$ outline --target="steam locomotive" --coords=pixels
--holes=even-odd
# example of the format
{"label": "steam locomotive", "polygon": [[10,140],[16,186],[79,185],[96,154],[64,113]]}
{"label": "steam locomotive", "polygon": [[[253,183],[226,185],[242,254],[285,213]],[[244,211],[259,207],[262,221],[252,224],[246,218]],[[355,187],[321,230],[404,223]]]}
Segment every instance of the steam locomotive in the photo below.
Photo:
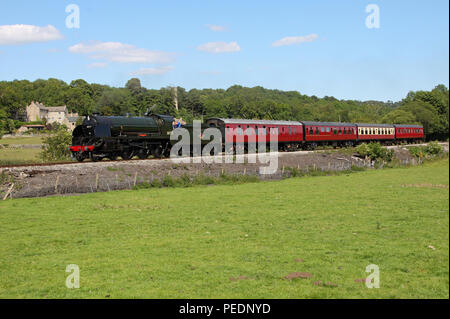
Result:
{"label": "steam locomotive", "polygon": [[110,116],[100,116],[96,115],[88,116],[84,119],[83,123],[75,128],[73,132],[71,151],[76,160],[81,161],[89,157],[92,161],[96,161],[106,158],[112,160],[116,160],[119,155],[123,160],[128,160],[135,156],[144,159],[151,155],[157,157],[168,156],[170,153],[170,134],[173,130],[172,125],[174,118],[171,116],[153,114],[142,117]]}

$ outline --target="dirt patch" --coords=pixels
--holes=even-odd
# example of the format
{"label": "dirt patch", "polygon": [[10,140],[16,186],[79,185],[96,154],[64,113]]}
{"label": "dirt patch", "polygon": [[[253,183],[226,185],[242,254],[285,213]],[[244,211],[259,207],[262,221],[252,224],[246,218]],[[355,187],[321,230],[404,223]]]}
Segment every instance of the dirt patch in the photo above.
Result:
{"label": "dirt patch", "polygon": [[360,279],[355,279],[354,282],[357,283],[361,283],[370,282],[370,279],[364,278],[358,278]]}
{"label": "dirt patch", "polygon": [[290,280],[298,278],[306,279],[307,278],[311,278],[312,276],[313,275],[307,272],[294,272],[285,276],[284,278]]}
{"label": "dirt patch", "polygon": [[298,263],[303,263],[304,260],[299,258],[298,257],[295,261]]}

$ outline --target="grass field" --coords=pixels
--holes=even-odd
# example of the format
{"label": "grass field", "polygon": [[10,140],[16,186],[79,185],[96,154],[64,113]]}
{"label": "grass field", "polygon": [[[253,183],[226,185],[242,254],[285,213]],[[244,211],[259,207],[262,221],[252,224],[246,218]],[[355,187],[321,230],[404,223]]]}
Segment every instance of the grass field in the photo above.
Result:
{"label": "grass field", "polygon": [[23,144],[21,145],[28,144],[42,144],[42,137],[37,136],[34,136],[30,137],[26,137],[8,138],[4,138],[0,139],[0,144]]}
{"label": "grass field", "polygon": [[[96,193],[82,196],[10,200],[0,203],[0,298],[400,298],[449,298],[449,161],[442,160],[418,167],[378,170],[338,176],[292,178],[280,181],[217,186]],[[361,282],[354,282],[367,276],[365,269],[368,264],[377,264],[380,270],[380,288],[369,289]],[[65,285],[67,264],[77,264],[80,268],[80,289],[68,289]],[[283,279],[292,272],[310,273],[312,278]],[[315,285],[316,280],[325,283]]]}
{"label": "grass field", "polygon": [[41,151],[41,149],[27,148],[14,149],[12,148],[5,148],[0,150],[0,165],[26,164],[29,163],[40,163],[43,161],[39,158],[39,154]]}

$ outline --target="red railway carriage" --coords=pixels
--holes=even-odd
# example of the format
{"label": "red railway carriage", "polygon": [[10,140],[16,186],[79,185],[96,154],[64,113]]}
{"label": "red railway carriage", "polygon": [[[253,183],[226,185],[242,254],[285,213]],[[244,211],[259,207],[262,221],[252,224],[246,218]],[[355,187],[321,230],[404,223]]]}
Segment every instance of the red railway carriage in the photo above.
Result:
{"label": "red railway carriage", "polygon": [[322,145],[329,144],[336,146],[341,145],[350,146],[355,144],[357,140],[357,128],[355,124],[349,123],[323,122],[301,121],[304,126],[304,137],[305,141],[313,148],[318,145]]}
{"label": "red railway carriage", "polygon": [[260,120],[230,119],[220,118],[211,118],[206,120],[206,124],[210,127],[216,127],[221,130],[223,138],[223,143],[246,144],[250,142],[269,141],[274,140],[275,136],[277,137],[278,143],[281,149],[299,148],[303,142],[303,127],[302,123],[294,121],[282,121]]}
{"label": "red railway carriage", "polygon": [[395,138],[399,141],[416,142],[424,140],[424,130],[422,126],[418,125],[398,124],[394,124],[395,130]]}
{"label": "red railway carriage", "polygon": [[372,141],[389,142],[394,141],[395,137],[395,129],[394,125],[384,124],[376,124],[356,123],[358,130],[358,142],[368,142]]}

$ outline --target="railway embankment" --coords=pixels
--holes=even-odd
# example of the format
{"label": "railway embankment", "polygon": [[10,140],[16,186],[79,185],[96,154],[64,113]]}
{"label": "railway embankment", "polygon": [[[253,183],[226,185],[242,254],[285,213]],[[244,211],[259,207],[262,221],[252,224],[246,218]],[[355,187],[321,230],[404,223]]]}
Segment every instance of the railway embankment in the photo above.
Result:
{"label": "railway embankment", "polygon": [[[59,164],[46,164],[0,168],[0,190],[1,198],[14,198],[68,195],[116,190],[132,189],[141,185],[153,185],[164,186],[165,180],[173,180],[182,178],[191,180],[199,176],[212,179],[222,176],[246,176],[263,180],[277,180],[301,173],[316,172],[332,172],[379,168],[380,164],[365,158],[361,158],[350,150],[323,150],[321,151],[304,151],[275,153],[276,163],[271,162],[262,163],[257,156],[252,164],[252,155],[233,156],[231,163],[226,163],[225,157],[219,156],[211,159],[213,163],[207,163],[199,158],[185,158],[185,162],[175,161],[171,159],[91,162]],[[394,151],[394,162],[398,165],[419,165],[421,160],[413,156],[406,146],[390,146]],[[276,169],[273,173],[269,174],[267,169],[272,165],[276,165]],[[448,143],[441,143],[443,151],[448,153]]]}

